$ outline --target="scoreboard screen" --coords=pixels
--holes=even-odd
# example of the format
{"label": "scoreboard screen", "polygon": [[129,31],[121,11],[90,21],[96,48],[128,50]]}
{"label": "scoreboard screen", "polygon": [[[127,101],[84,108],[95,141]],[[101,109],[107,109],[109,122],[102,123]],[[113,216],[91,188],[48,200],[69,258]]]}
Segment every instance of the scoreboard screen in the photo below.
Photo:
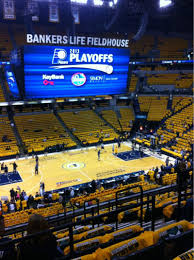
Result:
{"label": "scoreboard screen", "polygon": [[11,97],[18,98],[19,98],[19,91],[15,76],[11,65],[9,64],[7,64],[4,66],[5,70],[5,74],[7,83],[9,88],[9,92],[11,96]]}
{"label": "scoreboard screen", "polygon": [[129,49],[105,48],[76,47],[42,46],[24,46],[24,71],[25,97],[29,99],[36,98],[74,97],[103,95],[122,94],[127,92],[128,69],[129,65]]}

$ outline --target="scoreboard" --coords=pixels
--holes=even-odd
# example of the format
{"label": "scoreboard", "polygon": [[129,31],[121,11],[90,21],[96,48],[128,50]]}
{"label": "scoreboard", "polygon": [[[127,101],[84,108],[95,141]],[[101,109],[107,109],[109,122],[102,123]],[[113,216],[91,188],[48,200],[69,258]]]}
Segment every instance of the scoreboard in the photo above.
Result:
{"label": "scoreboard", "polygon": [[123,94],[127,92],[128,71],[129,65],[129,49],[115,48],[105,48],[70,46],[61,46],[25,45],[23,51],[24,81],[25,96],[27,99],[42,98],[73,97],[89,96],[119,94]]}

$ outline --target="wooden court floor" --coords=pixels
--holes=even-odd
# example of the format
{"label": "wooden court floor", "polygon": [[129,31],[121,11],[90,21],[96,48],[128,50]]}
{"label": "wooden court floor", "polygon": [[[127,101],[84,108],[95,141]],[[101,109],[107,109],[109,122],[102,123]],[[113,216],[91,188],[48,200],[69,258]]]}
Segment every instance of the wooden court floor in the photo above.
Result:
{"label": "wooden court floor", "polygon": [[[28,195],[34,195],[39,189],[41,180],[45,182],[45,191],[53,190],[61,188],[80,184],[92,181],[94,179],[102,179],[120,175],[142,170],[147,170],[157,166],[161,166],[164,162],[154,157],[145,157],[145,158],[128,161],[124,161],[116,157],[112,153],[112,145],[107,145],[102,153],[100,161],[98,161],[97,152],[96,148],[91,148],[87,150],[77,150],[71,151],[40,156],[39,159],[39,175],[34,176],[35,159],[31,158],[21,159],[16,161],[18,167],[18,171],[23,181],[18,183],[0,186],[0,196],[9,196],[9,192],[12,187],[15,188],[19,185],[21,189],[26,191]],[[128,151],[131,150],[129,146],[122,144],[118,152]],[[6,162],[11,171],[13,166],[8,164],[12,162]]]}

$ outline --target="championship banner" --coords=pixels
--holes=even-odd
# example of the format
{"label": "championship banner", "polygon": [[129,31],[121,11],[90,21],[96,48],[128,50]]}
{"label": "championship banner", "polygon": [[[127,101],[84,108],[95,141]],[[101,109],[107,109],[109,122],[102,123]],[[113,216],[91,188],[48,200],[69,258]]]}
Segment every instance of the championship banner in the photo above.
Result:
{"label": "championship banner", "polygon": [[38,2],[32,0],[28,0],[27,5],[28,13],[31,14],[32,14],[32,21],[39,21],[39,9]]}
{"label": "championship banner", "polygon": [[53,3],[49,3],[49,22],[53,22],[58,23],[59,21],[59,12],[58,3],[56,2],[51,2]]}
{"label": "championship banner", "polygon": [[76,24],[80,24],[79,11],[78,7],[76,6],[72,6],[72,14],[74,19],[74,23]]}
{"label": "championship banner", "polygon": [[6,19],[10,20],[14,20],[16,19],[15,10],[15,4],[14,0],[3,0],[3,18]]}

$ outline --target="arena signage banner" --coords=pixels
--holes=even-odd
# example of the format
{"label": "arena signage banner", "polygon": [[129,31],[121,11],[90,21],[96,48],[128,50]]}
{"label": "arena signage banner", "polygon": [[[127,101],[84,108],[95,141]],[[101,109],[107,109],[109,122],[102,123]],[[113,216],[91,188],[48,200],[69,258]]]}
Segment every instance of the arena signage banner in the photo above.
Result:
{"label": "arena signage banner", "polygon": [[79,11],[78,6],[72,6],[71,9],[72,9],[72,13],[75,25],[76,24],[80,24],[80,22]]}
{"label": "arena signage banner", "polygon": [[26,98],[46,98],[69,97],[94,96],[101,95],[122,94],[127,92],[128,67],[129,65],[129,49],[105,48],[74,47],[70,46],[64,47],[60,46],[24,46],[24,69],[25,91]]}
{"label": "arena signage banner", "polygon": [[37,2],[33,0],[28,0],[27,5],[28,9],[27,7],[28,13],[32,14],[32,21],[39,21],[39,9],[38,2]]}
{"label": "arena signage banner", "polygon": [[29,44],[40,44],[67,45],[87,46],[102,47],[111,47],[124,48],[128,48],[129,46],[129,41],[128,39],[108,38],[103,38],[87,36],[77,36],[57,35],[37,34],[27,34],[26,37],[26,43]]}
{"label": "arena signage banner", "polygon": [[4,16],[3,14],[4,19],[10,20],[14,20],[16,19],[15,10],[15,4],[14,0],[3,0],[3,12]]}
{"label": "arena signage banner", "polygon": [[51,22],[58,23],[59,21],[59,12],[58,3],[53,1],[54,2],[49,3],[49,22]]}

